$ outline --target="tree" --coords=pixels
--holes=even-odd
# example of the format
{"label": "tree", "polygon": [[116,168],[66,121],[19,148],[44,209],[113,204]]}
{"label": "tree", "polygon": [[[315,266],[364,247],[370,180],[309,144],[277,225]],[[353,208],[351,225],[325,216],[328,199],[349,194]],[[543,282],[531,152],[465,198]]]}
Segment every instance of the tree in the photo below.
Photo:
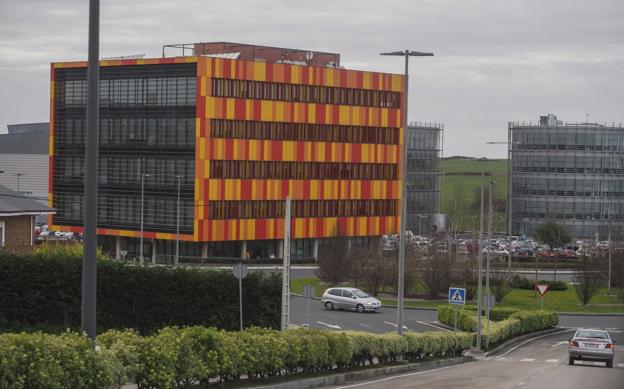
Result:
{"label": "tree", "polygon": [[439,241],[433,242],[425,259],[421,264],[420,275],[420,280],[427,291],[430,299],[438,298],[441,293],[446,293],[451,285],[453,278],[453,271],[456,260],[456,253],[453,251],[448,243],[448,239],[442,239]]}
{"label": "tree", "polygon": [[343,239],[329,239],[324,242],[323,247],[319,247],[318,260],[318,269],[316,272],[317,277],[331,287],[347,280],[352,276],[352,267],[353,269],[352,259],[348,254],[347,242]]}
{"label": "tree", "polygon": [[[550,220],[537,228],[536,233],[536,239],[549,245],[552,249],[562,247],[571,241],[572,237],[569,231],[564,225],[556,223],[554,220]],[[555,255],[554,279],[556,282],[557,276],[557,269],[558,255]]]}
{"label": "tree", "polygon": [[597,253],[593,253],[590,255],[581,257],[578,264],[573,277],[574,288],[579,299],[582,305],[586,305],[597,291],[599,287],[602,276],[600,269],[601,255]]}

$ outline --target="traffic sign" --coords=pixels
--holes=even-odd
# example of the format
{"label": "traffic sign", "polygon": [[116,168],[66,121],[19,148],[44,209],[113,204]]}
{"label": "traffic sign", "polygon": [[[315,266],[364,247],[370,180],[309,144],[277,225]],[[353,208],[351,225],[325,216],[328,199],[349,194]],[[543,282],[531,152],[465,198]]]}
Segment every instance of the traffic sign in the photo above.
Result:
{"label": "traffic sign", "polygon": [[450,287],[449,290],[449,304],[454,305],[465,305],[466,291],[466,289],[462,288]]}
{"label": "traffic sign", "polygon": [[545,284],[541,284],[543,285],[536,285],[536,289],[537,289],[540,295],[541,296],[543,297],[546,293],[548,289],[549,285]]}
{"label": "traffic sign", "polygon": [[244,264],[240,263],[237,263],[233,268],[233,275],[237,278],[244,279],[247,275],[247,268]]}
{"label": "traffic sign", "polygon": [[315,296],[315,289],[314,285],[304,285],[303,293],[303,297],[306,298],[314,298]]}

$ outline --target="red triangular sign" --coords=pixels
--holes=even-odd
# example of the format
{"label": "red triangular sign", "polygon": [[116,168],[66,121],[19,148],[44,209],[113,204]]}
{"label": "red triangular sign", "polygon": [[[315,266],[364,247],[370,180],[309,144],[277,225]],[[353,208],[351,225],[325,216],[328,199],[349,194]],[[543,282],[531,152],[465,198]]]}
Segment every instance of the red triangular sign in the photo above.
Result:
{"label": "red triangular sign", "polygon": [[548,285],[536,285],[536,287],[541,296],[544,296],[547,291],[548,287]]}

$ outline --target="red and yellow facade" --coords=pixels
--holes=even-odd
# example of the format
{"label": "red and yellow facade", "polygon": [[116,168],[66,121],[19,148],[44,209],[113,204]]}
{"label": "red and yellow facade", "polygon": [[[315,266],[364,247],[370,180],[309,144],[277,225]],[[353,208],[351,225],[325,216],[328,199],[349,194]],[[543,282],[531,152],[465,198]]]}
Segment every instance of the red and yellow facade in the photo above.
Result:
{"label": "red and yellow facade", "polygon": [[[102,61],[101,66],[164,64],[186,62],[196,63],[197,73],[194,203],[194,223],[193,234],[182,234],[180,239],[199,242],[284,239],[284,218],[210,219],[208,207],[217,202],[285,200],[288,196],[294,201],[331,200],[394,200],[398,204],[400,200],[400,175],[402,138],[403,76],[398,75],[340,69],[234,60],[199,56],[191,57],[114,61]],[[250,139],[213,137],[211,127],[214,120],[221,120],[308,124],[315,125],[361,126],[398,129],[398,140],[393,144],[358,143],[281,139]],[[370,91],[387,91],[399,93],[401,105],[393,107],[350,105],[218,96],[213,94],[216,79],[249,81],[262,83],[300,85]],[[216,160],[262,162],[276,161],[295,162],[394,165],[398,175],[391,179],[324,179],[216,178],[211,173],[211,162]],[[374,216],[325,217],[296,217],[292,219],[291,230],[293,238],[319,238],[337,236],[372,236],[397,233],[399,223],[398,210],[394,215]],[[54,121],[50,120],[50,206],[53,198]],[[54,70],[63,67],[86,67],[86,62],[52,64],[51,119],[54,118]],[[132,237],[139,237],[138,230],[98,229],[98,234]],[[158,239],[176,239],[176,233],[145,232],[144,237]],[[81,232],[82,227],[53,225],[51,229]]]}

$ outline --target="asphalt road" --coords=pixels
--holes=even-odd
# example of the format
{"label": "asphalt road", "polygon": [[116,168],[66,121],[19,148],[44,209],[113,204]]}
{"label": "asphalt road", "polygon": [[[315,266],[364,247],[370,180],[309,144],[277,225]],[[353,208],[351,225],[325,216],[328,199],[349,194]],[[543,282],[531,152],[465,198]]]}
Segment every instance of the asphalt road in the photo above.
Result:
{"label": "asphalt road", "polygon": [[[309,313],[308,319],[308,300],[300,297],[292,297],[291,304],[291,323],[299,326],[308,325],[313,328],[340,330],[357,330],[378,333],[384,333],[396,331],[397,311],[393,308],[383,308],[378,312],[358,313],[354,311],[337,310],[329,311],[324,308],[319,300],[310,300]],[[443,330],[436,326],[437,311],[405,309],[404,314],[404,330],[421,332],[426,331],[436,331]]]}
{"label": "asphalt road", "polygon": [[568,366],[567,341],[572,335],[572,330],[541,337],[478,361],[461,365],[376,379],[340,387],[370,389],[391,387],[395,389],[420,388],[435,389],[464,388],[495,389],[516,388],[621,389],[624,385],[624,327],[611,332],[611,336],[618,343],[613,368],[606,368],[604,362],[594,362],[576,361],[574,366]]}

